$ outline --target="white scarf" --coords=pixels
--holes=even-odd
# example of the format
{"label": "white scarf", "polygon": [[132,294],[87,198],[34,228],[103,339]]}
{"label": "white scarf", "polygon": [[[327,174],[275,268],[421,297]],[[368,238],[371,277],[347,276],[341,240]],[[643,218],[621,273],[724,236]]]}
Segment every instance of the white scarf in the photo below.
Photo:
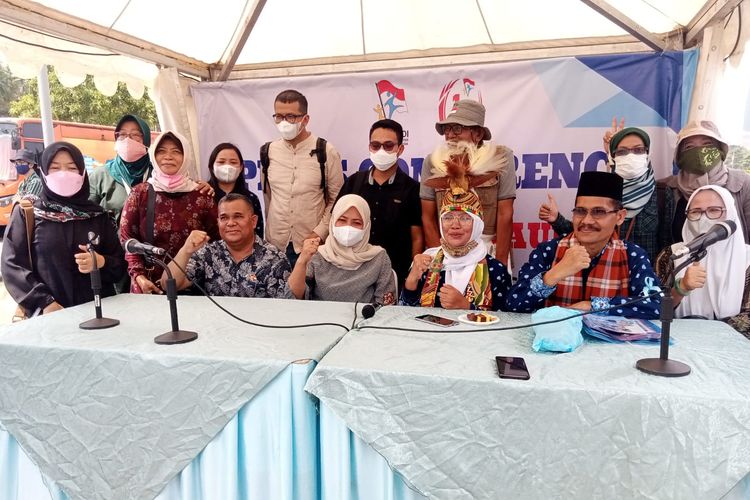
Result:
{"label": "white scarf", "polygon": [[[194,157],[190,143],[180,133],[173,131],[164,131],[152,145],[149,152],[154,170],[151,177],[148,181],[154,186],[154,190],[158,192],[167,192],[171,193],[188,192],[194,191],[198,184],[189,178],[189,174],[194,163]],[[176,174],[182,177],[181,181],[178,185],[170,187],[159,181],[159,174],[164,174],[156,160],[155,153],[157,148],[164,139],[167,134],[175,137],[181,144],[183,151],[183,162]]]}
{"label": "white scarf", "polygon": [[[688,202],[688,209],[697,192],[708,189],[713,190],[721,196],[726,210],[726,219],[736,222],[737,228],[732,236],[709,247],[706,256],[700,263],[707,271],[706,283],[703,288],[695,289],[681,301],[677,309],[677,317],[699,315],[711,319],[724,319],[735,315],[740,312],[744,291],[746,272],[750,262],[750,245],[744,244],[744,236],[733,197],[729,191],[719,186],[709,185],[695,189]],[[683,241],[688,242],[697,237],[686,220],[682,230]],[[686,259],[682,258],[675,261],[675,267]],[[684,277],[685,270],[681,270],[677,277]]]}
{"label": "white scarf", "polygon": [[[369,244],[369,240],[371,224],[370,210],[367,201],[358,195],[350,194],[341,197],[333,207],[329,225],[329,236],[324,244],[317,249],[322,258],[339,268],[349,270],[356,270],[365,262],[370,261],[380,253],[385,251],[383,247]],[[362,217],[364,236],[358,243],[350,247],[345,246],[338,242],[334,235],[334,228],[337,220],[351,207],[355,208]]]}
{"label": "white scarf", "polygon": [[442,177],[448,175],[445,163],[452,155],[466,153],[469,157],[469,175],[478,176],[492,172],[502,173],[507,168],[513,168],[513,165],[509,165],[507,150],[504,146],[499,146],[491,142],[485,142],[481,147],[477,147],[471,143],[464,141],[456,143],[450,142],[440,143],[430,155],[432,170],[429,178]]}
{"label": "white scarf", "polygon": [[[425,250],[425,254],[433,256],[442,248],[444,253],[442,268],[445,272],[445,283],[450,285],[457,289],[460,293],[464,294],[469,282],[478,262],[485,258],[487,254],[487,247],[481,237],[484,228],[484,224],[481,218],[468,212],[462,212],[469,214],[473,220],[473,224],[471,238],[478,245],[462,257],[455,257],[451,255],[445,247],[436,247]],[[440,222],[440,229],[441,235],[445,240],[443,232],[442,225]]]}

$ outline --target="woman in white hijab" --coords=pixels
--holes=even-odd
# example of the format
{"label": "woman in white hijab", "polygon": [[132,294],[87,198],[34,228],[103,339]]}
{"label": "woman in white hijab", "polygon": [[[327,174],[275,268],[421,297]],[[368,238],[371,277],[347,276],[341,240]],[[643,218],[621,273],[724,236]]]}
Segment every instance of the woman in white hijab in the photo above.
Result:
{"label": "woman in white hijab", "polygon": [[[163,248],[171,255],[175,255],[185,242],[191,231],[196,230],[205,231],[211,239],[218,239],[217,209],[212,193],[204,193],[195,190],[197,184],[188,177],[194,158],[189,142],[177,132],[165,131],[151,146],[150,152],[153,171],[150,179],[133,187],[125,203],[121,217],[120,240],[124,242],[131,238]],[[128,269],[131,280],[131,293],[162,293],[158,285],[162,270],[146,263],[142,256],[127,253]]]}
{"label": "woman in white hijab", "polygon": [[440,220],[441,246],[428,249],[423,253],[415,256],[400,299],[402,305],[456,309],[498,310],[505,305],[505,296],[511,284],[510,275],[503,264],[487,253],[487,247],[482,238],[484,226],[482,219],[482,205],[477,195],[472,190],[466,191],[461,187],[448,190],[441,203]]}
{"label": "woman in white hijab", "polygon": [[396,281],[388,255],[382,247],[369,244],[370,226],[370,210],[366,200],[357,195],[350,194],[341,197],[334,205],[329,225],[329,237],[322,246],[319,238],[306,239],[303,243],[303,248],[292,273],[289,278],[289,286],[296,298],[306,298],[316,300],[373,303],[387,305],[395,303]]}
{"label": "woman in white hijab", "polygon": [[[732,194],[725,188],[713,185],[707,185],[696,189],[690,197],[686,213],[687,217],[682,230],[683,241],[688,242],[707,231],[714,223],[722,221],[733,221],[737,227],[736,231],[727,239],[708,247],[706,256],[700,261],[692,264],[678,274],[672,294],[677,305],[676,317],[698,316],[727,321],[745,334],[750,332],[750,289],[748,285],[748,271],[750,267],[750,245],[745,244],[745,238]],[[685,259],[679,259],[674,265],[678,265]]]}

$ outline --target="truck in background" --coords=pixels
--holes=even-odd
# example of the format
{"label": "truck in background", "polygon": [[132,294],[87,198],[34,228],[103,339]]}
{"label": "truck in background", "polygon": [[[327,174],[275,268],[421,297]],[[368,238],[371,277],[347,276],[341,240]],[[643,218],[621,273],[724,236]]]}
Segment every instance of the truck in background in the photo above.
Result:
{"label": "truck in background", "polygon": [[[82,152],[89,172],[94,168],[100,167],[108,160],[114,158],[114,127],[58,121],[53,121],[53,127],[55,141],[65,141],[76,145]],[[0,135],[9,135],[11,139],[9,156],[12,160],[20,149],[26,149],[36,152],[41,156],[44,146],[41,119],[35,118],[20,118],[0,117]],[[19,175],[13,168],[3,164],[0,168],[0,226],[4,226],[8,223],[14,200],[18,187],[26,175]]]}

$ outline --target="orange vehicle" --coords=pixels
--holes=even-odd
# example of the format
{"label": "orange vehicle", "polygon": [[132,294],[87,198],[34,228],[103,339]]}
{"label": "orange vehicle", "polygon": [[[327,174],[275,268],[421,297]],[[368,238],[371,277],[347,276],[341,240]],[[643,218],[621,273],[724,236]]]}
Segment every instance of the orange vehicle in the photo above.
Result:
{"label": "orange vehicle", "polygon": [[[88,170],[101,166],[108,160],[114,157],[114,127],[58,121],[53,121],[54,141],[66,141],[75,145],[82,151]],[[0,134],[8,134],[12,137],[10,157],[14,158],[19,149],[27,149],[32,151],[41,152],[44,148],[41,119],[35,118],[16,118],[0,117]],[[7,225],[16,192],[25,175],[13,176],[13,178],[0,179],[0,226]]]}

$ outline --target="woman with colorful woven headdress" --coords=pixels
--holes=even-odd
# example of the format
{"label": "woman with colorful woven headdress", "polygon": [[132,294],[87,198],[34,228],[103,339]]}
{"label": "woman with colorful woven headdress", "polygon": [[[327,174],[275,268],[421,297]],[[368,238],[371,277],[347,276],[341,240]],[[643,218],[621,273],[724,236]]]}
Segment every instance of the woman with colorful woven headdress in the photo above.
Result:
{"label": "woman with colorful woven headdress", "polygon": [[468,184],[458,175],[441,202],[440,215],[441,246],[428,249],[423,253],[415,256],[400,299],[402,305],[459,309],[498,310],[505,302],[505,295],[511,284],[511,279],[506,267],[487,252],[487,247],[481,237],[484,227],[481,202],[475,192],[468,189]]}

